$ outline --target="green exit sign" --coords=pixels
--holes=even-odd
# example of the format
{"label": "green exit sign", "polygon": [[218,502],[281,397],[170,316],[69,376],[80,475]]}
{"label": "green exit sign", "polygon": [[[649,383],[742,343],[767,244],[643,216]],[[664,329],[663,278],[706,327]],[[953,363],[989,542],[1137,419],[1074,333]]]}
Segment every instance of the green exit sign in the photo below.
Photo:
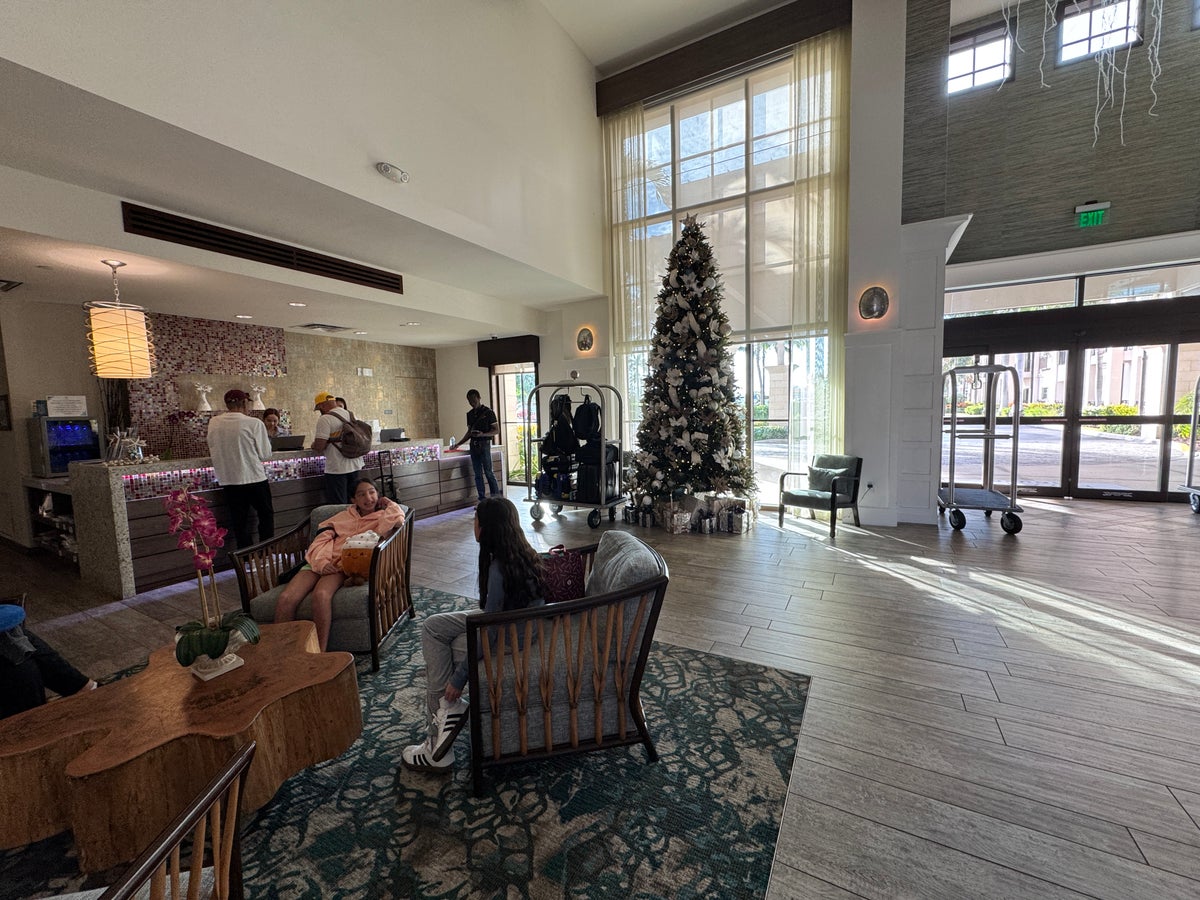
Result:
{"label": "green exit sign", "polygon": [[1111,202],[1107,201],[1100,202],[1094,201],[1089,202],[1075,207],[1074,211],[1077,216],[1078,227],[1082,228],[1097,227],[1106,224],[1107,212],[1111,206]]}

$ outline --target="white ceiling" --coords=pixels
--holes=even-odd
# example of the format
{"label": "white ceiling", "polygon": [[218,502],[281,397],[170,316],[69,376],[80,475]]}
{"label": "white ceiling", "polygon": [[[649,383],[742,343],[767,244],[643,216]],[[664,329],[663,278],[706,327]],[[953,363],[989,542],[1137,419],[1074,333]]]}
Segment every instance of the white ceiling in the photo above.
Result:
{"label": "white ceiling", "polygon": [[[100,258],[120,258],[129,265],[121,271],[122,299],[163,313],[234,321],[237,314],[253,315],[252,324],[288,328],[314,321],[350,326],[367,340],[425,346],[469,342],[492,334],[530,331],[530,310],[549,308],[593,296],[587,289],[205,139],[7,61],[0,59],[0,164],[193,217],[399,272],[409,278],[404,296],[357,287],[344,292],[338,281],[309,279],[258,277],[196,265],[129,252],[136,242],[120,247],[73,243],[0,227],[0,278],[24,282],[5,297],[73,303],[110,295],[110,275]],[[778,6],[787,0],[541,0],[602,75],[615,72]],[[461,290],[493,298],[495,314],[486,322],[476,312],[447,316]],[[954,15],[959,22],[996,9],[1002,0],[955,0]],[[204,259],[199,252],[186,251],[174,259]],[[289,301],[308,303],[302,310],[287,305]]]}

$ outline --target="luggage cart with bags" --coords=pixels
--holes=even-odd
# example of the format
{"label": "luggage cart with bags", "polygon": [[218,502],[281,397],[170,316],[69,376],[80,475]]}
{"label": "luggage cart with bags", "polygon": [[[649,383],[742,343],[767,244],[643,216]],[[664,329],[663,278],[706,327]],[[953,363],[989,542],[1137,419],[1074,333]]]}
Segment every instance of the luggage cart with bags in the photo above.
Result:
{"label": "luggage cart with bags", "polygon": [[[623,505],[626,499],[620,490],[621,436],[623,432],[623,400],[616,388],[611,385],[574,380],[534,385],[526,399],[526,421],[534,421],[534,412],[539,409],[539,398],[548,401],[551,419],[547,434],[534,447],[534,435],[527,431],[525,439],[527,502],[532,503],[531,515],[536,522],[544,516],[546,507],[556,516],[565,508],[590,509],[587,521],[591,528],[599,527],[605,509],[610,521],[615,520],[617,507]],[[535,479],[532,461],[537,458],[540,472]],[[576,399],[580,403],[572,417],[571,406]]]}
{"label": "luggage cart with bags", "polygon": [[[938,513],[943,514],[949,509],[949,521],[954,530],[962,529],[967,522],[963,509],[983,510],[986,517],[990,517],[993,511],[1002,511],[1000,522],[1003,531],[1016,535],[1023,527],[1019,513],[1023,511],[1017,504],[1017,477],[1020,412],[1020,377],[1015,368],[1001,365],[974,365],[952,368],[944,374],[944,402],[949,404],[948,423],[944,431],[949,435],[949,452],[947,482],[938,489]],[[963,431],[959,419],[959,386],[965,378],[983,379],[986,395],[982,427]],[[982,449],[982,488],[960,487],[956,482],[956,462],[959,441],[978,441]],[[1011,446],[1010,480],[1007,494],[993,488],[997,443],[1009,441]],[[997,405],[999,384],[1004,374],[1011,376],[1012,415],[1010,432],[1001,431],[998,426]]]}

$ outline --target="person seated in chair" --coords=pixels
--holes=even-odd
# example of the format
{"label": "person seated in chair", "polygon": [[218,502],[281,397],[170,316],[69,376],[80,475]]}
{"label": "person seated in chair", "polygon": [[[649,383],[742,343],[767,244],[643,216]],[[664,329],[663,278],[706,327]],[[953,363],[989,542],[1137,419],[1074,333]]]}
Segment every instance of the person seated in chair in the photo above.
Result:
{"label": "person seated in chair", "polygon": [[[410,769],[427,772],[450,772],[453,763],[452,744],[467,719],[468,706],[462,696],[468,680],[469,661],[467,657],[466,618],[478,611],[456,611],[431,615],[424,620],[422,627],[422,645],[427,677],[428,738],[420,743],[406,747],[402,752],[402,763]],[[477,504],[474,522],[475,537],[479,545],[478,574],[480,612],[491,613],[543,605],[540,558],[522,532],[516,507],[504,497],[490,497]],[[497,637],[493,633],[488,640],[494,643]]]}
{"label": "person seated in chair", "polygon": [[317,632],[320,649],[326,651],[332,620],[332,597],[348,579],[341,566],[342,549],[351,537],[372,530],[382,537],[404,521],[403,511],[397,503],[379,495],[374,482],[366,476],[356,482],[351,504],[345,510],[322,522],[305,555],[306,563],[287,584],[277,602],[274,621],[278,623],[295,619],[298,607],[305,597],[312,593],[312,616]]}
{"label": "person seated in chair", "polygon": [[81,673],[55,650],[38,636],[22,627],[25,617],[24,611],[19,605],[0,605],[0,719],[43,705],[47,702],[46,687],[63,697],[97,688],[97,683]]}

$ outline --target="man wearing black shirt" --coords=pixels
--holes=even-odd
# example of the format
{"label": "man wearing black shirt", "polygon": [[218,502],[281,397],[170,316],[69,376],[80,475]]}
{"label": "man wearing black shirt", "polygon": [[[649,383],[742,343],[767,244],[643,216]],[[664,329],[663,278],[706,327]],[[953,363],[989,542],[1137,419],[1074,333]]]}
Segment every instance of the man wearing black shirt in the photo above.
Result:
{"label": "man wearing black shirt", "polygon": [[498,420],[493,411],[481,403],[481,395],[477,390],[472,389],[465,395],[471,408],[466,415],[467,427],[467,434],[451,448],[452,450],[469,441],[470,445],[470,454],[479,501],[485,500],[484,478],[486,477],[491,496],[501,496],[501,491],[492,469],[491,456],[492,438],[499,434]]}

